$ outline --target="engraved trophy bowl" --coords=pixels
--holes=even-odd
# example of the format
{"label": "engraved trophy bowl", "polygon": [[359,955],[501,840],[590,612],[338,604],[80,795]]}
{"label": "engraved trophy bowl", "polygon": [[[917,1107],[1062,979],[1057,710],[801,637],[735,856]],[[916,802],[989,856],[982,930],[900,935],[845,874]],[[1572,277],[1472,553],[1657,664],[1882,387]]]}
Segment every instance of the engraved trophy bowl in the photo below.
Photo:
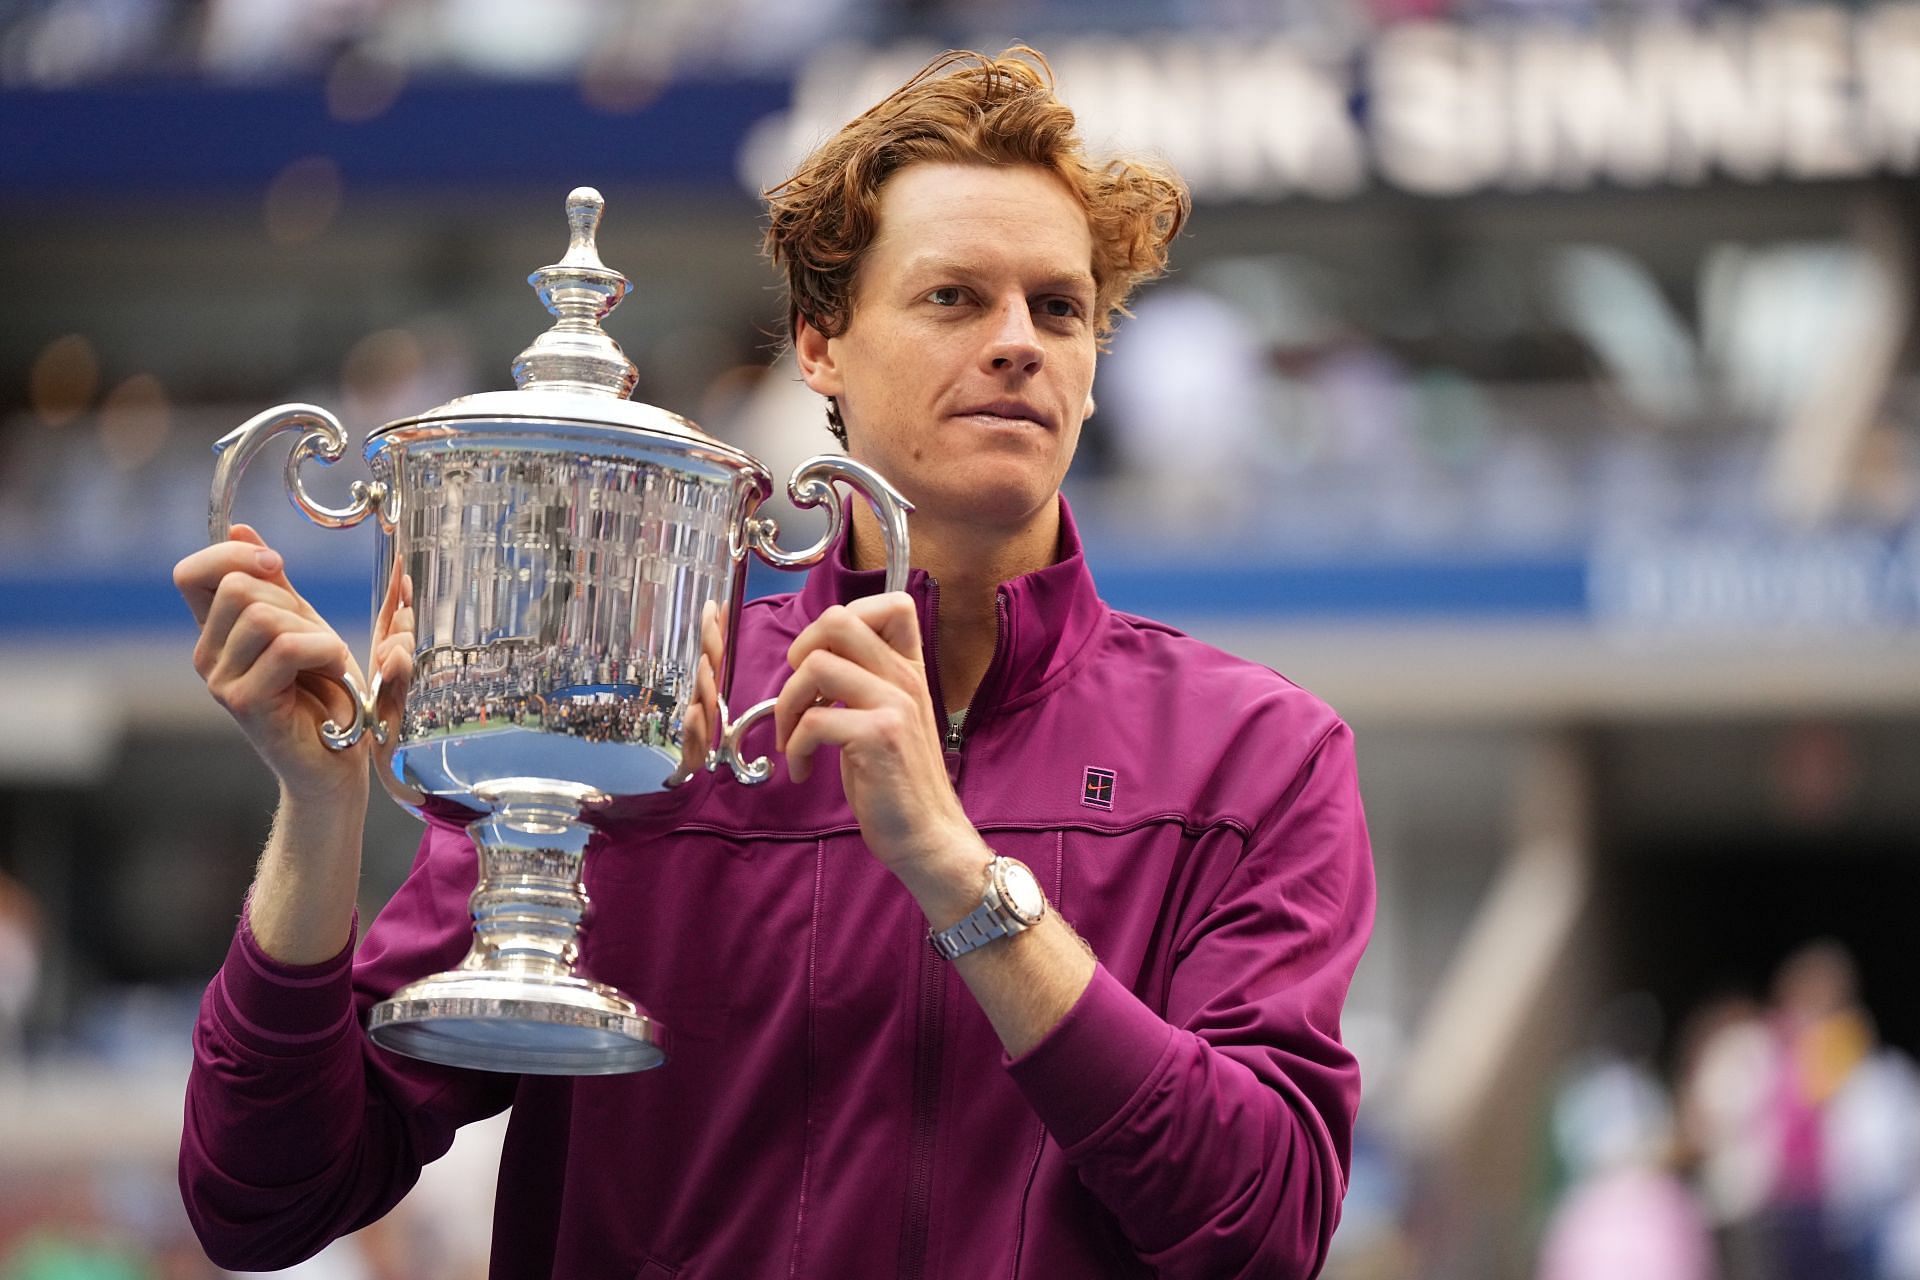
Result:
{"label": "engraved trophy bowl", "polygon": [[[411,626],[412,673],[398,691],[345,674],[351,719],[322,726],[327,745],[343,751],[370,735],[381,783],[407,809],[460,805],[479,856],[471,951],[456,968],[409,984],[371,1011],[368,1034],[384,1048],[455,1066],[543,1074],[607,1074],[650,1068],[665,1060],[664,1030],[627,995],[576,971],[588,903],[581,872],[589,838],[623,802],[659,794],[700,769],[727,768],[746,785],[767,780],[767,758],[745,759],[741,737],[774,707],[768,699],[734,718],[727,709],[733,636],[750,552],[783,569],[817,564],[838,536],[843,514],[832,485],[844,482],[872,505],[886,536],[888,590],[905,587],[909,504],[878,472],[840,456],[803,461],[788,484],[797,506],[826,506],[829,530],[805,551],[781,551],[775,521],[754,514],[773,491],[769,471],[754,458],[667,411],[628,400],[637,372],[599,323],[631,288],[625,277],[601,264],[594,240],[605,202],[584,186],[566,198],[571,242],[563,259],[528,278],[557,322],[514,361],[515,390],[479,393],[370,431],[363,454],[373,479],[354,482],[349,506],[330,510],[309,498],[298,473],[309,458],[330,466],[344,454],[347,435],[335,417],[315,405],[286,404],[256,416],[217,443],[208,536],[227,539],[233,495],[246,463],[274,437],[299,432],[286,464],[286,489],[295,506],[322,527],[345,528],[373,518],[375,533],[374,649]],[[713,665],[718,698],[706,705],[710,747],[688,731],[703,651]],[[701,639],[708,618],[720,620],[720,654]]]}

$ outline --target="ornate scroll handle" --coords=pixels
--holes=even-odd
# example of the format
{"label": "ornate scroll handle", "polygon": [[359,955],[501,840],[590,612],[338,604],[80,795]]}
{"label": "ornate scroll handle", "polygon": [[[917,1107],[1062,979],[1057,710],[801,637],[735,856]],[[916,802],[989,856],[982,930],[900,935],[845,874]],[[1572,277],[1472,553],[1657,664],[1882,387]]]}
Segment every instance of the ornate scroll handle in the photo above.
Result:
{"label": "ornate scroll handle", "polygon": [[[343,457],[347,432],[328,411],[309,404],[288,404],[261,413],[213,444],[217,460],[210,500],[208,529],[210,543],[223,542],[231,536],[231,507],[241,476],[250,461],[271,439],[290,431],[304,431],[289,457],[285,470],[285,486],[294,505],[317,524],[328,528],[351,527],[379,509],[387,496],[386,486],[378,482],[355,481],[351,489],[353,504],[336,510],[316,503],[305,493],[297,472],[306,459],[316,457],[328,467]],[[387,726],[376,718],[375,706],[381,689],[378,672],[368,689],[351,670],[336,678],[352,699],[353,717],[344,729],[330,719],[319,728],[322,739],[333,750],[345,750],[371,729],[375,741],[383,745],[389,740]]]}
{"label": "ornate scroll handle", "polygon": [[[745,533],[746,545],[772,566],[784,569],[808,567],[821,561],[840,536],[844,519],[843,507],[833,499],[833,481],[841,481],[865,498],[880,521],[886,546],[886,592],[905,590],[909,571],[908,515],[914,506],[880,474],[868,466],[840,455],[818,455],[799,464],[789,482],[788,492],[796,507],[809,508],[825,505],[829,515],[829,526],[820,540],[802,551],[788,553],[777,547],[778,525],[772,518],[748,517]],[[771,777],[771,762],[764,755],[748,762],[740,749],[746,731],[773,711],[777,700],[768,699],[754,705],[736,719],[730,719],[723,700],[719,707],[720,731],[716,748],[708,754],[707,769],[728,765],[739,782],[755,786]]]}

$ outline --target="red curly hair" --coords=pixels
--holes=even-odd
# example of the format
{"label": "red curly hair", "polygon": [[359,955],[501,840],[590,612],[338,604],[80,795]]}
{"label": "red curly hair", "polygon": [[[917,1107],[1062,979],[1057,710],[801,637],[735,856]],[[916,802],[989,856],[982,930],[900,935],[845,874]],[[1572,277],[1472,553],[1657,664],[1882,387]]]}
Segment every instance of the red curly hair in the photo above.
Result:
{"label": "red curly hair", "polygon": [[850,322],[855,275],[877,232],[881,188],[894,173],[917,162],[1036,165],[1062,178],[1086,210],[1092,232],[1096,335],[1104,341],[1136,285],[1165,271],[1168,248],[1191,210],[1187,189],[1172,173],[1120,158],[1099,164],[1087,158],[1072,111],[1055,96],[1052,70],[1041,53],[1017,45],[996,58],[965,50],[945,53],[814,151],[791,177],[763,193],[771,213],[763,250],[786,274],[789,341],[803,318],[828,338],[841,335]]}

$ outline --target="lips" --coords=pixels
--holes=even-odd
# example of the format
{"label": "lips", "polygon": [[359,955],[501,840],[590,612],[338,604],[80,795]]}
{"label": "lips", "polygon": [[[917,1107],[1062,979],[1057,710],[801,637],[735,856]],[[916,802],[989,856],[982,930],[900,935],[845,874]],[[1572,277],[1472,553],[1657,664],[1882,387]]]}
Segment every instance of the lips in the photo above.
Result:
{"label": "lips", "polygon": [[1053,426],[1051,419],[1036,407],[1026,402],[1012,399],[1001,399],[976,405],[963,410],[956,416],[990,416],[1016,420],[1024,420],[1049,429]]}

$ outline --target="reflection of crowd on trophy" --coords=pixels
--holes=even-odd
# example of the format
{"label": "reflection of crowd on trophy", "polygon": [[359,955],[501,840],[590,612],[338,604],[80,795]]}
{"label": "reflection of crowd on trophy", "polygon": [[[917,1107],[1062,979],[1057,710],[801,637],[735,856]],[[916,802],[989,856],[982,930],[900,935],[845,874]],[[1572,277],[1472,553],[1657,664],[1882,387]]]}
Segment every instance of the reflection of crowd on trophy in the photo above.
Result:
{"label": "reflection of crowd on trophy", "polygon": [[736,499],[730,486],[707,478],[675,476],[654,465],[610,466],[600,460],[526,455],[510,450],[448,449],[420,461],[438,477],[403,515],[394,550],[420,594],[414,625],[419,644],[403,730],[409,740],[519,727],[598,741],[670,746],[680,735],[677,705],[688,670],[679,652],[696,640],[701,605],[720,596],[727,587],[729,520]]}
{"label": "reflection of crowd on trophy", "polygon": [[495,640],[480,646],[436,646],[416,655],[415,684],[407,699],[404,735],[411,740],[515,727],[554,732],[598,742],[642,743],[664,747],[677,740],[682,727],[676,706],[683,677],[682,663],[642,655],[623,657],[558,652],[530,641]]}

